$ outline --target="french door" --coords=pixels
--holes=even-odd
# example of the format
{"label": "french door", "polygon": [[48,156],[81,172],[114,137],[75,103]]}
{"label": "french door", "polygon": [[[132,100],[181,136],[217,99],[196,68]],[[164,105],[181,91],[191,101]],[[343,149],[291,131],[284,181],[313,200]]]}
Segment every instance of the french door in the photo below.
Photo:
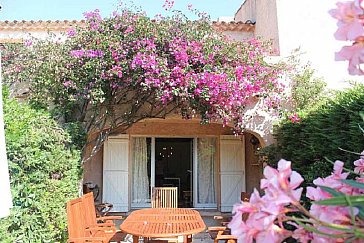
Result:
{"label": "french door", "polygon": [[[163,139],[152,137],[132,137],[131,154],[131,208],[142,208],[151,206],[151,189],[155,186],[171,185],[179,187],[180,207],[210,208],[216,208],[216,137],[185,139],[170,139],[172,144],[168,144],[169,139]],[[161,168],[161,162],[162,156],[171,156],[175,156],[175,160],[181,159],[178,163],[171,163],[167,169],[165,167]],[[183,202],[187,194],[192,195],[192,204]],[[178,147],[178,140],[185,145]],[[188,144],[192,145],[190,149],[185,149]],[[163,146],[157,143],[163,143]],[[173,140],[177,140],[174,144]]]}

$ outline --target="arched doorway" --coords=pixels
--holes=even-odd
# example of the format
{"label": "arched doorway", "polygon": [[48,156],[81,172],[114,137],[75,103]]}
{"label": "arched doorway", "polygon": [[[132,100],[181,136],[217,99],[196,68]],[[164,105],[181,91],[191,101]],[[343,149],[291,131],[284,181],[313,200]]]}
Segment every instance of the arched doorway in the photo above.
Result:
{"label": "arched doorway", "polygon": [[259,151],[263,146],[263,145],[260,139],[259,140],[259,135],[255,135],[252,133],[246,132],[245,135],[245,161],[246,183],[246,192],[251,193],[253,192],[254,188],[260,189],[260,181],[263,177],[263,164],[259,157],[258,153]]}

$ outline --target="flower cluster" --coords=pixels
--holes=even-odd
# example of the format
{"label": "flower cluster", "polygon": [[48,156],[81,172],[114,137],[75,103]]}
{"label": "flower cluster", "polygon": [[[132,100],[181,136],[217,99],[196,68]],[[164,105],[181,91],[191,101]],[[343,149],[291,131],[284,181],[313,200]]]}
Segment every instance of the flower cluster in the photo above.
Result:
{"label": "flower cluster", "polygon": [[[334,169],[333,174],[325,178],[317,178],[313,183],[318,187],[307,187],[306,196],[313,200],[313,204],[308,212],[300,203],[301,194],[303,189],[298,186],[303,182],[303,178],[296,172],[291,170],[291,162],[280,159],[277,170],[268,166],[264,170],[264,174],[265,178],[261,180],[261,187],[264,191],[264,196],[260,196],[256,189],[252,195],[249,202],[243,202],[235,206],[233,211],[235,215],[229,225],[234,235],[238,236],[238,242],[281,242],[288,237],[292,237],[302,242],[343,242],[347,240],[352,240],[352,242],[359,242],[363,240],[364,236],[363,225],[364,227],[363,208],[353,202],[351,207],[334,197],[339,196],[346,198],[350,205],[350,196],[356,197],[355,200],[364,200],[364,199],[355,196],[363,195],[364,191],[364,184],[361,183],[364,177],[362,172],[355,180],[346,180],[349,174],[343,171],[343,162],[337,160],[334,164]],[[363,155],[359,160],[354,162],[356,172],[363,171]],[[291,231],[287,229],[287,224],[295,226],[295,230]],[[292,216],[292,212],[296,214],[302,213],[300,217]],[[249,214],[245,221],[242,216],[247,213]],[[328,199],[328,203],[323,202]]]}
{"label": "flower cluster", "polygon": [[364,20],[363,16],[364,12],[364,4],[363,0],[353,0],[355,1],[339,2],[337,4],[337,9],[330,10],[330,13],[334,18],[338,20],[338,29],[335,34],[335,39],[343,41],[351,41],[353,44],[350,46],[344,46],[340,51],[336,53],[336,61],[349,61],[349,65],[348,68],[349,74],[356,75],[364,75],[364,70],[362,70],[361,66],[364,62]]}
{"label": "flower cluster", "polygon": [[293,123],[298,123],[302,120],[301,119],[297,113],[295,113],[293,114],[288,116],[288,119]]}

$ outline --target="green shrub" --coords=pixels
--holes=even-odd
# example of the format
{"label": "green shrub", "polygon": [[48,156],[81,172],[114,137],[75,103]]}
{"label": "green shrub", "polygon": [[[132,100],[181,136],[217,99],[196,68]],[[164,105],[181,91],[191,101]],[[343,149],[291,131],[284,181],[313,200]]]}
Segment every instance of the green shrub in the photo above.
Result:
{"label": "green shrub", "polygon": [[305,65],[302,70],[298,70],[300,71],[291,77],[292,83],[292,99],[294,107],[298,110],[304,110],[316,104],[320,99],[324,91],[326,84],[322,78],[318,78],[314,76],[315,72],[309,65]]}
{"label": "green shrub", "polygon": [[9,217],[0,220],[0,242],[66,242],[67,234],[66,214],[65,205],[66,201],[77,196],[80,173],[80,152],[70,142],[70,137],[49,115],[42,111],[38,111],[25,104],[20,104],[14,100],[10,100],[4,97],[4,116],[7,151],[13,200],[13,208]]}
{"label": "green shrub", "polygon": [[364,110],[364,85],[358,85],[350,90],[339,92],[332,98],[328,98],[322,101],[313,109],[300,112],[301,122],[297,123],[292,123],[289,119],[283,120],[280,124],[275,127],[274,134],[277,141],[276,145],[269,147],[263,151],[268,157],[270,161],[276,161],[281,158],[292,161],[293,168],[301,173],[307,182],[319,176],[327,176],[332,170],[332,166],[325,158],[332,160],[341,160],[346,162],[346,168],[352,168],[354,160],[357,160],[358,156],[354,154],[349,153],[343,150],[358,152],[363,151],[364,138],[359,126],[364,127],[364,123],[359,113]]}

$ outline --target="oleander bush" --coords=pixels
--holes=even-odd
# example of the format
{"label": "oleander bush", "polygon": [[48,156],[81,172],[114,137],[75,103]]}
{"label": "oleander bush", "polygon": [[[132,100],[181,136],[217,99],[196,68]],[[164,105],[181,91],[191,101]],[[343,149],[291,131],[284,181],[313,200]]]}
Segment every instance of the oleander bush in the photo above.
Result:
{"label": "oleander bush", "polygon": [[11,185],[13,200],[13,208],[9,217],[0,220],[0,242],[66,242],[67,234],[66,214],[65,205],[66,201],[77,196],[80,176],[80,150],[75,148],[68,133],[55,122],[46,112],[37,110],[26,104],[19,103],[15,100],[9,99],[4,94],[4,116],[7,154],[8,158]]}

